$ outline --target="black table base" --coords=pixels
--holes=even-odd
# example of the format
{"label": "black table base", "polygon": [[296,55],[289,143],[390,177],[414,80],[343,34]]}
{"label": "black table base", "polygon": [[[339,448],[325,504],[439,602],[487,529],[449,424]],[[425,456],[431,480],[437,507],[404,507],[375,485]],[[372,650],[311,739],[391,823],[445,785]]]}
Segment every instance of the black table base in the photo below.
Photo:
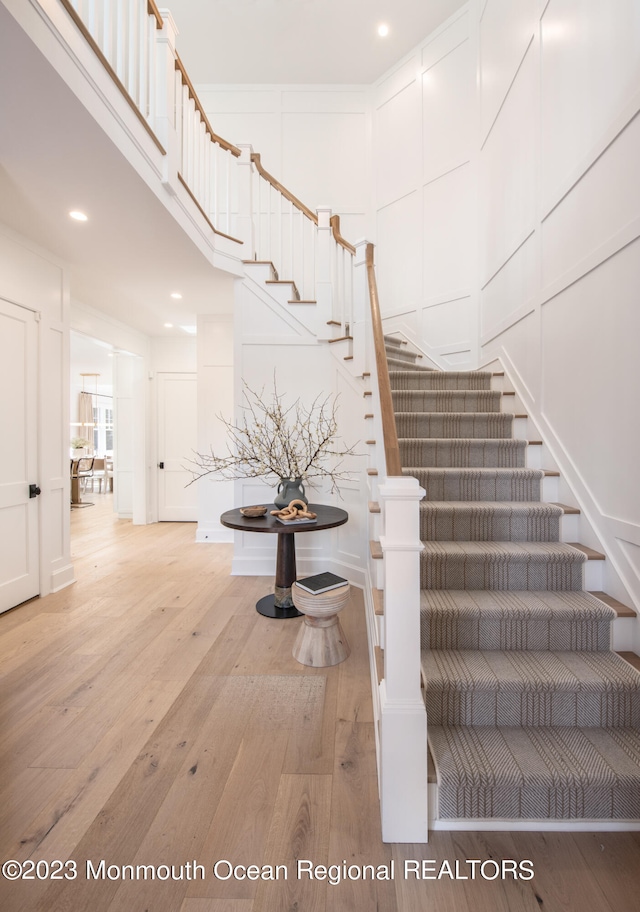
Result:
{"label": "black table base", "polygon": [[289,607],[285,606],[280,607],[275,605],[275,594],[270,594],[260,599],[256,604],[256,608],[257,612],[266,617],[278,619],[288,619],[302,616],[302,613],[297,610],[293,604]]}

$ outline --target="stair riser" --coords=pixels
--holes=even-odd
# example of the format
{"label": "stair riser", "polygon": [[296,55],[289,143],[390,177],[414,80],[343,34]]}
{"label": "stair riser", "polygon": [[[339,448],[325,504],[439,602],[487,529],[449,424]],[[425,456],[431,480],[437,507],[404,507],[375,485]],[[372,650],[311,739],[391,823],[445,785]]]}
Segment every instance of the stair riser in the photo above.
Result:
{"label": "stair riser", "polygon": [[435,371],[424,373],[409,369],[405,371],[390,370],[390,382],[392,390],[491,390],[491,374],[457,373],[450,373]]}
{"label": "stair riser", "polygon": [[422,648],[439,650],[527,650],[606,651],[610,650],[611,626],[610,621],[576,620],[559,621],[555,620],[513,620],[498,618],[493,622],[483,619],[461,619],[457,616],[432,618],[426,611],[422,613]]}
{"label": "stair riser", "polygon": [[392,392],[395,411],[406,412],[414,411],[446,413],[451,412],[474,413],[501,412],[501,395],[495,392],[483,390],[475,391],[471,390],[454,390],[446,391],[426,389],[422,390],[397,390]]}
{"label": "stair riser", "polygon": [[514,443],[510,440],[499,441],[493,440],[488,444],[481,440],[439,440],[426,438],[419,440],[415,439],[399,440],[400,453],[402,465],[409,467],[480,468],[486,467],[497,468],[509,468],[524,467],[526,458],[526,442]]}
{"label": "stair riser", "polygon": [[412,438],[458,438],[506,439],[512,437],[513,416],[501,413],[400,413],[396,415],[397,437]]}
{"label": "stair riser", "polygon": [[416,363],[417,359],[417,355],[412,352],[408,352],[401,348],[393,346],[385,348],[387,358],[390,359],[402,362],[410,367]]}
{"label": "stair riser", "polygon": [[583,575],[583,563],[579,561],[546,562],[542,561],[530,562],[525,559],[508,559],[477,561],[465,560],[464,556],[447,555],[443,556],[422,553],[421,557],[420,584],[422,589],[478,590],[545,591],[578,591],[582,589]]}
{"label": "stair riser", "polygon": [[560,521],[558,516],[496,516],[486,512],[461,515],[443,515],[442,511],[428,511],[422,510],[420,520],[420,536],[422,541],[512,541],[549,542],[558,541]]}
{"label": "stair riser", "polygon": [[471,692],[462,692],[451,689],[431,690],[427,693],[426,704],[429,722],[434,725],[495,726],[520,726],[535,727],[558,726],[587,728],[592,727],[624,727],[637,728],[640,724],[640,692],[630,693],[617,693],[528,692],[499,693],[475,689]]}
{"label": "stair riser", "polygon": [[441,785],[438,794],[439,816],[444,819],[484,819],[488,818],[505,819],[557,819],[564,820],[635,819],[640,818],[640,789],[611,786],[560,788],[527,782],[520,789],[516,783],[504,786],[457,789]]}
{"label": "stair riser", "polygon": [[420,471],[413,473],[425,490],[427,501],[455,502],[474,501],[509,502],[516,501],[525,502],[540,501],[541,479],[539,475],[533,475],[527,470],[511,475],[500,475],[464,473],[443,473]]}

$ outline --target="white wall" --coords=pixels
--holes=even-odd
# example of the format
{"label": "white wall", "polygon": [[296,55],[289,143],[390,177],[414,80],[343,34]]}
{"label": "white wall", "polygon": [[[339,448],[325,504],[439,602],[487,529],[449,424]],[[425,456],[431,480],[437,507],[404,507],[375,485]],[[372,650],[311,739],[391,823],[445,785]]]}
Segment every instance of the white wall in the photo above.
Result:
{"label": "white wall", "polygon": [[487,0],[479,25],[480,74],[479,87],[480,303],[481,361],[501,358],[611,560],[638,606],[640,602],[640,487],[637,482],[637,454],[640,447],[640,427],[633,399],[640,388],[638,291],[640,275],[640,188],[636,171],[640,155],[640,41],[637,1],[621,0],[604,4],[596,0],[533,0],[515,5],[507,0]]}
{"label": "white wall", "polygon": [[[231,421],[234,417],[234,319],[232,314],[207,314],[198,316],[197,368],[198,386],[198,450],[202,453],[227,451],[227,431],[219,416]],[[197,540],[203,542],[229,542],[233,540],[233,532],[220,524],[219,518],[222,513],[234,507],[234,482],[230,480],[214,481],[210,478],[198,480],[198,519]]]}
{"label": "white wall", "polygon": [[[364,454],[366,448],[363,442],[366,432],[362,381],[352,377],[344,367],[343,352],[334,351],[335,347],[317,340],[286,303],[287,293],[283,294],[283,303],[276,300],[260,282],[249,279],[237,285],[235,316],[235,398],[237,420],[242,399],[242,379],[255,391],[265,390],[265,398],[271,397],[275,370],[278,390],[291,405],[297,397],[308,409],[317,396],[338,395],[338,420],[340,432],[347,446],[362,441],[357,450]],[[355,583],[364,585],[367,548],[367,490],[365,474],[365,455],[350,459],[347,467],[355,472],[353,480],[340,484],[341,496],[330,494],[326,484],[305,490],[310,502],[333,503],[349,512],[349,522],[336,529],[297,535],[296,541],[298,576],[327,569],[340,573]],[[275,571],[275,536],[236,532],[233,568],[234,574],[273,576]],[[257,478],[235,481],[235,505],[272,504],[277,485],[271,480],[266,484]]]}
{"label": "white wall", "polygon": [[472,365],[477,356],[476,210],[475,89],[476,32],[472,15],[465,6],[379,81],[373,88],[373,156],[376,224],[375,232],[378,285],[385,330],[402,332],[443,368],[463,369]]}
{"label": "white wall", "polygon": [[366,233],[366,214],[370,208],[369,123],[368,89],[361,86],[196,86],[196,90],[214,131],[233,143],[250,143],[261,158],[263,167],[314,212],[319,206],[327,206],[340,215],[342,234],[352,243]]}
{"label": "white wall", "polygon": [[[0,224],[0,296],[13,303],[40,314],[38,329],[38,482],[42,491],[39,501],[40,549],[40,594],[45,595],[74,581],[70,555],[69,516],[70,491],[68,430],[69,426],[69,298],[67,278],[64,266],[57,258]],[[11,428],[3,428],[3,433],[11,433]]]}

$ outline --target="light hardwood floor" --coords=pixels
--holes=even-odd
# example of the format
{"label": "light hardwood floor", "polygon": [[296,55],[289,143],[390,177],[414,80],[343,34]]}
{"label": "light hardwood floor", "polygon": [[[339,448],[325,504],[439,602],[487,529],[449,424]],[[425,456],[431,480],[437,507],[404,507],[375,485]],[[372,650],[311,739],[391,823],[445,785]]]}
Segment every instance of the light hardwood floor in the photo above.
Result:
{"label": "light hardwood floor", "polygon": [[[635,912],[640,906],[640,837],[636,834],[521,834],[433,833],[427,846],[383,845],[380,836],[374,740],[363,601],[357,589],[341,620],[352,651],[345,663],[326,670],[300,666],[290,654],[300,620],[276,621],[256,615],[255,600],[270,590],[271,579],[230,577],[231,546],[194,544],[194,525],[173,523],[139,527],[113,518],[109,495],[93,495],[94,507],[72,511],[73,558],[78,582],[57,594],[32,601],[0,617],[0,719],[0,856],[26,863],[74,860],[78,873],[76,880],[39,880],[44,863],[29,881],[0,880],[1,912],[346,912],[412,912],[428,908],[443,912]],[[394,880],[345,880],[338,884],[296,876],[297,858],[321,865],[395,866]],[[470,880],[468,860],[532,859],[534,879]],[[87,859],[99,873],[102,859],[113,877],[125,865],[175,866],[190,880],[88,879]],[[211,872],[218,859],[238,865],[281,865],[279,880],[220,879]],[[403,876],[405,861],[431,860],[430,869],[460,861],[459,879],[420,880]]]}

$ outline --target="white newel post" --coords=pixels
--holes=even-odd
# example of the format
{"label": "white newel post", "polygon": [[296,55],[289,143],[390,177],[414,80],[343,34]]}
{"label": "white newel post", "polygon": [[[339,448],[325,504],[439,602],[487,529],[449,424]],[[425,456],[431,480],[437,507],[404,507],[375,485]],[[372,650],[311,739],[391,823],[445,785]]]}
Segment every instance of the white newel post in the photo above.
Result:
{"label": "white newel post", "polygon": [[426,842],[428,838],[427,779],[427,719],[420,687],[420,552],[424,549],[419,535],[419,503],[426,493],[414,477],[387,477],[378,492],[383,511],[384,533],[380,538],[384,559],[385,578],[384,637],[384,677],[380,684],[380,791],[383,842]]}
{"label": "white newel post", "polygon": [[174,195],[178,192],[179,148],[180,141],[175,120],[176,101],[175,97],[176,87],[176,77],[175,72],[177,28],[169,9],[160,10],[164,25],[157,38],[155,110],[155,125],[156,135],[166,151],[163,162],[163,186]]}
{"label": "white newel post", "polygon": [[316,286],[315,292],[317,316],[317,339],[330,339],[333,334],[329,322],[333,317],[333,286],[332,263],[332,247],[334,243],[330,221],[332,213],[330,208],[322,207],[316,210],[318,218],[317,237]]}
{"label": "white newel post", "polygon": [[253,259],[256,251],[255,244],[255,229],[253,217],[253,164],[250,158],[254,148],[249,144],[237,144],[242,154],[238,161],[238,210],[237,223],[234,227],[233,232],[234,236],[243,241],[245,245],[244,249],[245,253],[244,259]]}
{"label": "white newel post", "polygon": [[366,318],[368,313],[369,301],[366,255],[367,242],[364,238],[355,243],[356,252],[353,258],[353,313],[351,331],[353,338],[352,348],[354,373],[359,376],[368,368]]}

